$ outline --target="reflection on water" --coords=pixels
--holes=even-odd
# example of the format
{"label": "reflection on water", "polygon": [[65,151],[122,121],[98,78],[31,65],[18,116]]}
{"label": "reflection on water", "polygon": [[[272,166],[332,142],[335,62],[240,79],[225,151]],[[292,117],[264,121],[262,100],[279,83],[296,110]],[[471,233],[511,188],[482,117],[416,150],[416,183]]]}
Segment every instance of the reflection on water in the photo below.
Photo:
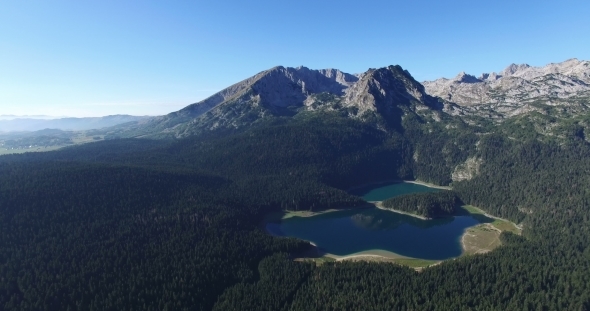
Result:
{"label": "reflection on water", "polygon": [[395,182],[390,182],[388,183],[384,183],[380,185],[370,185],[350,190],[349,192],[354,195],[361,196],[364,200],[369,201],[381,201],[397,196],[412,193],[435,192],[443,190],[428,187],[421,185],[411,183]]}
{"label": "reflection on water", "polygon": [[431,220],[424,220],[409,216],[373,208],[357,210],[350,210],[328,213],[312,217],[295,217],[283,220],[279,223],[271,223],[267,224],[268,231],[275,235],[295,237],[313,242],[319,247],[330,253],[341,256],[368,250],[378,249],[393,252],[404,256],[435,260],[441,260],[459,256],[462,251],[459,239],[466,229],[480,222],[469,216],[461,216]]}
{"label": "reflection on water", "polygon": [[373,209],[368,209],[360,213],[357,210],[355,214],[351,216],[353,223],[359,227],[370,230],[381,230],[394,229],[404,224],[409,224],[414,227],[425,229],[435,226],[447,224],[453,222],[453,218],[449,217],[429,220],[424,220],[407,215],[391,212],[382,213],[383,211],[375,208]]}

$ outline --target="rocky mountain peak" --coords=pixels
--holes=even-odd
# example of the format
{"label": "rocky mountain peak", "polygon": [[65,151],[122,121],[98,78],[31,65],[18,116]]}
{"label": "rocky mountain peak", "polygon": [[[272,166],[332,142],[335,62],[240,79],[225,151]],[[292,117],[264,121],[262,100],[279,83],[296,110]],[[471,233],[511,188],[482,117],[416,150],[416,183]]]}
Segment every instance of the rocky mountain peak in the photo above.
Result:
{"label": "rocky mountain peak", "polygon": [[472,75],[466,74],[465,72],[461,72],[453,79],[455,82],[464,83],[475,83],[482,82],[481,80]]}
{"label": "rocky mountain peak", "polygon": [[423,86],[418,82],[405,70],[400,65],[376,69],[371,69],[359,76],[359,81],[348,89],[344,98],[345,105],[350,106],[356,106],[361,114],[367,111],[377,111],[386,114],[391,113],[392,109],[397,106],[423,105],[427,106],[432,104],[432,98],[426,94]]}
{"label": "rocky mountain peak", "polygon": [[301,106],[307,97],[314,94],[323,93],[329,93],[342,96],[347,88],[359,79],[354,76],[334,69],[314,70],[301,66],[296,68],[277,66],[263,73],[251,86],[254,93],[260,95],[261,104],[267,107],[278,107]]}
{"label": "rocky mountain peak", "polygon": [[534,67],[527,64],[511,64],[498,74],[494,73],[484,73],[478,80],[463,72],[453,79],[446,79],[442,78],[437,80],[424,82],[427,94],[440,97],[450,102],[464,106],[483,105],[507,105],[509,110],[517,111],[523,103],[539,100],[555,102],[554,98],[560,101],[590,93],[590,66],[588,61],[581,61],[577,59],[570,59],[560,63],[554,63],[541,67]]}
{"label": "rocky mountain peak", "polygon": [[530,65],[526,64],[516,64],[512,63],[512,64],[505,68],[500,74],[502,76],[510,76],[518,72],[526,70],[526,69],[530,68]]}
{"label": "rocky mountain peak", "polygon": [[483,80],[491,81],[495,81],[502,77],[503,76],[496,74],[498,73],[493,72],[491,73],[484,73],[477,79],[482,80],[479,82],[485,81]]}

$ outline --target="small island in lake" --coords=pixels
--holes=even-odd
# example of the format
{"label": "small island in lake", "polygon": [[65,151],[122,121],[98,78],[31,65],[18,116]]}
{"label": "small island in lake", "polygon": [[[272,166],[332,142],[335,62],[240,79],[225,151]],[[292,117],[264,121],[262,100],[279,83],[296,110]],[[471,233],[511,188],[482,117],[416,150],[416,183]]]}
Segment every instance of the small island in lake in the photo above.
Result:
{"label": "small island in lake", "polygon": [[428,218],[437,218],[446,217],[454,215],[457,211],[456,207],[460,206],[461,202],[457,195],[452,191],[441,191],[439,192],[430,192],[406,194],[390,198],[381,203],[382,208],[414,214]]}

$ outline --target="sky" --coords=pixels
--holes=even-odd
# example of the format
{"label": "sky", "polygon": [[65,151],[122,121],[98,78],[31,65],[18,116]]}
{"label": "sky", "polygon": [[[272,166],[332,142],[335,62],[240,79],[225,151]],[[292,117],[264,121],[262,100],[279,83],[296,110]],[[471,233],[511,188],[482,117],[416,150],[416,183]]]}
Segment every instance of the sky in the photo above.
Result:
{"label": "sky", "polygon": [[118,114],[161,115],[181,109],[259,72],[278,65],[294,67],[302,65],[313,69],[336,68],[349,73],[360,73],[369,69],[399,64],[419,81],[455,76],[462,71],[478,76],[484,72],[500,71],[511,63],[523,63],[539,66],[572,58],[590,61],[590,1],[501,0],[491,1],[418,0],[412,1],[351,1],[347,0],[331,1],[310,0],[288,1],[199,1],[132,1],[96,1],[26,0],[28,1],[0,1],[0,115],[41,115],[82,117]]}

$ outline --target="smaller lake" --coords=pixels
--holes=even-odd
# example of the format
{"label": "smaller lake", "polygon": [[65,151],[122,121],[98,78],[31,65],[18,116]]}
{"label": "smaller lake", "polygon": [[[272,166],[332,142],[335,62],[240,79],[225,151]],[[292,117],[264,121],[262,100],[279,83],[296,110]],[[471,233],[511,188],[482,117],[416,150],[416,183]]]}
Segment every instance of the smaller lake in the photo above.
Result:
{"label": "smaller lake", "polygon": [[[326,213],[310,217],[293,217],[284,219],[277,223],[268,223],[265,228],[274,235],[294,237],[313,242],[324,252],[340,256],[344,256],[360,252],[372,250],[382,250],[392,252],[404,256],[432,260],[443,260],[460,256],[463,252],[460,241],[461,237],[467,228],[477,225],[479,221],[470,216],[458,216],[439,219],[425,220],[414,217],[376,208],[363,208]],[[364,197],[366,201],[381,201],[399,195],[411,193],[443,191],[439,189],[408,183],[390,183],[355,189],[350,193]]]}

